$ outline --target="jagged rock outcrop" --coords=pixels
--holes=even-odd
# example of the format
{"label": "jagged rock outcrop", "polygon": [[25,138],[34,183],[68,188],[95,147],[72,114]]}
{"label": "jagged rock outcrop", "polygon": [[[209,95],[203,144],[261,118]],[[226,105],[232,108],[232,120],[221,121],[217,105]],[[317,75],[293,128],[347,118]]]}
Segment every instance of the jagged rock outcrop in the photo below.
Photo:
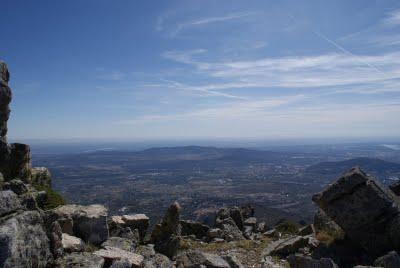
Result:
{"label": "jagged rock outcrop", "polygon": [[359,244],[372,255],[377,256],[381,255],[391,250],[400,250],[400,208],[396,196],[358,168],[353,168],[323,192],[314,196],[313,201],[333,220],[343,229],[348,237]]}
{"label": "jagged rock outcrop", "polygon": [[180,212],[181,208],[178,202],[174,202],[168,209],[164,217],[160,223],[156,225],[151,235],[151,241],[155,246],[156,251],[165,255],[172,258],[176,255],[179,248],[180,242],[181,231],[180,220]]}
{"label": "jagged rock outcrop", "polygon": [[4,62],[0,61],[0,142],[6,143],[7,141],[6,137],[7,133],[7,122],[9,118],[10,111],[9,107],[9,103],[10,103],[12,98],[12,94],[11,90],[8,85],[9,79],[10,77],[7,66]]}
{"label": "jagged rock outcrop", "polygon": [[55,209],[54,212],[58,215],[58,219],[62,222],[61,227],[63,232],[80,238],[87,242],[95,245],[99,245],[107,239],[109,235],[108,231],[108,227],[107,220],[108,214],[107,210],[104,206],[100,205],[91,205],[87,206],[77,205],[65,205]]}

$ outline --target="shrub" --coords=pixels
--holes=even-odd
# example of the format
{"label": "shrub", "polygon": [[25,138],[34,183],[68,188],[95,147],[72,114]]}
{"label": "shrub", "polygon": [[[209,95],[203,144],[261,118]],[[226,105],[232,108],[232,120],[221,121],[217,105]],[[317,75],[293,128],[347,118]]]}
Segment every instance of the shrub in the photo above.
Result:
{"label": "shrub", "polygon": [[282,220],[280,220],[275,227],[276,230],[284,234],[297,234],[300,226],[299,224],[290,220],[284,219]]}
{"label": "shrub", "polygon": [[65,205],[66,203],[65,199],[58,193],[51,188],[52,187],[38,185],[34,185],[35,188],[39,191],[45,191],[47,195],[44,203],[42,209],[47,210],[55,208],[62,205]]}

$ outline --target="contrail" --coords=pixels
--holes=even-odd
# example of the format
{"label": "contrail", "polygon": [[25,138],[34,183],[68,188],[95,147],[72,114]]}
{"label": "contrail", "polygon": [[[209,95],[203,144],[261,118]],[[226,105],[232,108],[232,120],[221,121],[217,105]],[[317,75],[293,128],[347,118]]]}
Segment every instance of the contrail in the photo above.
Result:
{"label": "contrail", "polygon": [[[329,43],[339,50],[346,54],[350,55],[354,57],[361,63],[373,69],[379,73],[385,76],[386,74],[373,64],[372,64],[361,59],[360,58],[360,57],[354,54],[340,45],[334,41],[330,39],[321,33],[315,30],[311,27],[310,26],[311,31],[316,35],[325,41]],[[297,20],[293,14],[288,14],[289,18],[293,20],[293,22],[297,23]]]}
{"label": "contrail", "polygon": [[337,43],[327,37],[319,32],[314,30],[312,30],[314,34],[315,34],[321,38],[334,46],[341,51],[346,54],[348,54],[354,57],[360,62],[375,70],[379,73],[383,75],[385,75],[385,73],[383,72],[378,68],[374,65],[370,63],[360,59],[360,57],[354,54],[348,50],[341,46]]}

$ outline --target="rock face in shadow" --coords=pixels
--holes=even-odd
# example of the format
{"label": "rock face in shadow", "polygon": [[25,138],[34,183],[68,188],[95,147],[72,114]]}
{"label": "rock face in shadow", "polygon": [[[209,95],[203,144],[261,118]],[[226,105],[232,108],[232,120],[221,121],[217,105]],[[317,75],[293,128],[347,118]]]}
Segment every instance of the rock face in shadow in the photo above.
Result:
{"label": "rock face in shadow", "polygon": [[[61,222],[63,222],[62,226],[63,232],[80,238],[87,242],[95,245],[99,245],[103,242],[108,239],[108,232],[107,217],[108,215],[107,210],[104,206],[100,205],[91,205],[87,206],[75,205],[65,205],[58,208],[54,210]],[[72,235],[71,232],[71,226],[72,228]]]}
{"label": "rock face in shadow", "polygon": [[7,127],[7,122],[9,118],[10,111],[9,107],[9,103],[10,103],[12,98],[12,94],[11,90],[8,85],[9,78],[10,78],[7,66],[4,62],[0,61],[0,141],[7,142],[6,137],[8,128]]}
{"label": "rock face in shadow", "polygon": [[180,212],[181,208],[178,202],[174,202],[168,209],[164,217],[160,223],[156,225],[151,235],[151,241],[155,246],[156,251],[165,255],[171,258],[173,258],[177,253],[180,243],[181,228],[180,223]]}
{"label": "rock face in shadow", "polygon": [[371,177],[358,168],[353,168],[332,185],[322,192],[313,197],[313,201],[334,221],[341,227],[349,238],[358,243],[370,254],[374,256],[379,256],[391,250],[400,250],[400,209],[397,197],[390,191],[386,189]]}

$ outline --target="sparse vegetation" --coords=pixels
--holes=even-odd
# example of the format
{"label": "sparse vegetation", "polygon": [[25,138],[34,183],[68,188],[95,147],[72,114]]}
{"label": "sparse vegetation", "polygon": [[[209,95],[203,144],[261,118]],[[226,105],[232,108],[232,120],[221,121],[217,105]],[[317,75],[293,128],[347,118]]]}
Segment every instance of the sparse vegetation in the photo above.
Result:
{"label": "sparse vegetation", "polygon": [[343,239],[344,238],[344,234],[342,231],[338,231],[331,230],[327,231],[321,231],[317,232],[316,237],[316,239],[325,244],[328,245],[332,244],[335,240]]}
{"label": "sparse vegetation", "polygon": [[294,234],[298,233],[298,232],[300,225],[297,223],[293,221],[285,219],[284,219],[280,221],[279,221],[275,228],[278,232],[280,232],[284,234]]}
{"label": "sparse vegetation", "polygon": [[39,191],[45,191],[47,195],[46,199],[43,205],[42,209],[47,210],[55,208],[62,205],[65,205],[66,203],[65,199],[58,193],[51,188],[51,187],[39,185],[34,185],[35,188]]}

